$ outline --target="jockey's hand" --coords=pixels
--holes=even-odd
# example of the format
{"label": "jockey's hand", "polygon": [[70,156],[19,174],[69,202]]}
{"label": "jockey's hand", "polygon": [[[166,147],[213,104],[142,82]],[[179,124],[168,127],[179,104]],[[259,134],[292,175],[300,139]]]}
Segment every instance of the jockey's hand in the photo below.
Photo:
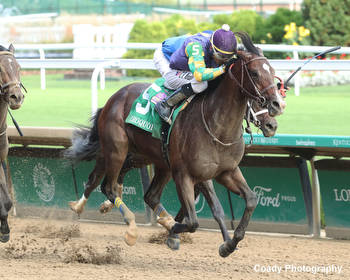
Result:
{"label": "jockey's hand", "polygon": [[227,70],[227,69],[230,65],[234,64],[237,59],[234,57],[231,58],[225,62],[224,63],[224,68],[226,72]]}

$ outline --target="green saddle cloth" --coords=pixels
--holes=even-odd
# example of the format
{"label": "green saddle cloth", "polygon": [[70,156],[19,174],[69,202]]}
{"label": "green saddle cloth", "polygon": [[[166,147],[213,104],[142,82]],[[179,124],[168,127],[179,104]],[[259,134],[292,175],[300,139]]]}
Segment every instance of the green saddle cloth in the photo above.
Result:
{"label": "green saddle cloth", "polygon": [[[164,78],[159,78],[146,89],[134,102],[127,118],[126,122],[142,129],[148,132],[152,133],[152,136],[159,139],[161,138],[161,129],[162,121],[158,114],[154,108],[156,103],[164,99],[165,97],[173,92],[168,89],[164,88]],[[169,136],[170,134],[171,128],[178,114],[183,108],[184,101],[181,105],[176,108],[172,116],[172,124],[169,130]]]}

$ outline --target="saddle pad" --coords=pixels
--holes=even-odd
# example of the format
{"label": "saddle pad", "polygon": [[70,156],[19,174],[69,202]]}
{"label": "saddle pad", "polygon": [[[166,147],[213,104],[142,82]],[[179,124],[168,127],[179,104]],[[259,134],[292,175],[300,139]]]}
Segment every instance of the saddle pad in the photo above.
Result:
{"label": "saddle pad", "polygon": [[[156,103],[159,102],[172,92],[164,88],[164,78],[159,78],[146,89],[134,102],[132,106],[129,114],[125,122],[131,124],[144,130],[151,133],[154,138],[161,139],[161,129],[162,121],[158,114],[154,108]],[[174,123],[175,119],[182,107],[183,106],[179,106],[175,111],[172,117],[172,124]]]}

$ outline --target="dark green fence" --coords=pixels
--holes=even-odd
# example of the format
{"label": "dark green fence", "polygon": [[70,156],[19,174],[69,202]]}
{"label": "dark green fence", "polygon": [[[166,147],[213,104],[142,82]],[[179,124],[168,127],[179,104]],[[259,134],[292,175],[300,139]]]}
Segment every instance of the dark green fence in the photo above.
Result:
{"label": "dark green fence", "polygon": [[335,159],[327,160],[321,160],[315,163],[318,172],[318,176],[320,184],[320,188],[325,216],[325,219],[327,236],[341,237],[350,239],[350,160],[337,160]]}
{"label": "dark green fence", "polygon": [[[63,218],[69,213],[71,217],[77,216],[69,209],[68,202],[77,200],[82,196],[88,177],[94,166],[94,162],[84,162],[78,165],[74,170],[77,186],[76,190],[73,178],[72,166],[65,160],[60,157],[61,150],[49,149],[20,149],[11,149],[9,160],[9,165],[11,172],[12,184],[15,192],[16,206],[19,215],[23,215],[46,216],[54,218]],[[140,223],[146,220],[144,203],[143,198],[143,192],[139,170],[136,169],[129,172],[125,177],[123,193],[123,200],[137,216]],[[91,195],[86,205],[82,218],[104,220],[121,221],[121,216],[117,210],[113,210],[109,216],[102,216],[98,211],[100,204],[107,199],[101,192],[99,186]]]}
{"label": "dark green fence", "polygon": [[55,13],[62,14],[60,13],[79,14],[132,14],[134,13],[151,14],[153,7],[162,7],[180,9],[193,9],[189,6],[180,6],[177,1],[170,1],[161,3],[157,3],[157,1],[152,1],[150,4],[146,3],[135,3],[128,1],[118,1],[96,0],[53,0],[49,1],[45,0],[38,0],[34,1],[30,0],[4,0],[0,2],[4,8],[10,8],[15,7],[19,10],[20,14],[47,13]]}
{"label": "dark green fence", "polygon": [[[27,210],[34,207],[40,212],[41,207],[69,211],[68,202],[79,199],[84,191],[84,186],[93,167],[95,162],[83,162],[74,169],[74,174],[77,184],[77,189],[73,179],[72,167],[68,162],[59,157],[62,150],[48,149],[32,149],[19,148],[10,150],[9,162],[14,190],[15,190],[17,207]],[[258,224],[257,230],[278,231],[301,233],[308,233],[308,222],[301,184],[296,160],[278,160],[272,159],[258,160],[242,161],[242,171],[250,186],[256,193],[258,198],[258,206],[252,218],[252,222]],[[143,198],[144,193],[139,170],[132,170],[126,176],[124,182],[123,199],[133,212],[146,219],[146,213]],[[162,197],[162,202],[169,212],[175,216],[180,208],[175,186],[172,180],[166,187]],[[95,213],[94,217],[89,214],[84,217],[95,219],[104,219],[98,215],[99,205],[106,199],[98,187],[91,195],[86,206],[86,210]],[[211,211],[201,194],[196,201],[196,209],[198,217],[209,222],[209,226],[217,226],[213,220]],[[231,220],[231,214],[227,189],[214,182],[216,192],[227,216],[227,221]],[[237,223],[243,214],[245,205],[244,200],[235,195],[231,194],[234,214]],[[284,229],[276,229],[277,225],[290,225]],[[118,210],[113,210],[114,214],[118,216]],[[207,222],[200,224],[206,226]],[[270,224],[276,226],[270,228]]]}

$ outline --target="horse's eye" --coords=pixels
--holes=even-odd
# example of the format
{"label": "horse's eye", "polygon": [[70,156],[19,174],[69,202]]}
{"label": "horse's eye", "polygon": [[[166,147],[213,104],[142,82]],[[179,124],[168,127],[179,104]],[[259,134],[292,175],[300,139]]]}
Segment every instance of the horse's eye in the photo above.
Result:
{"label": "horse's eye", "polygon": [[259,75],[258,74],[256,71],[253,71],[251,70],[249,71],[252,78],[256,80],[257,80]]}

